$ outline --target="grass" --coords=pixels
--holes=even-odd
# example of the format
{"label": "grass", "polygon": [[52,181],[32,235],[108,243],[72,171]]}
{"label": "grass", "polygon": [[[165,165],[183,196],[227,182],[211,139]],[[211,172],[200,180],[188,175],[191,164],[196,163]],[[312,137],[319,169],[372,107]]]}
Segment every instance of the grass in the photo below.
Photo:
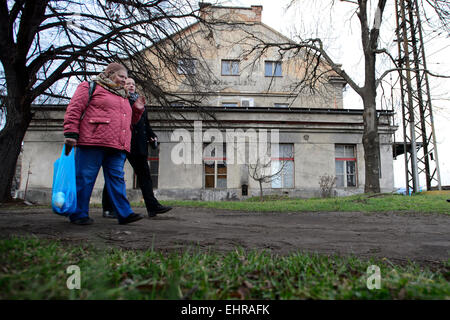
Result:
{"label": "grass", "polygon": [[[364,194],[345,197],[301,199],[283,198],[277,200],[267,196],[265,201],[260,202],[258,197],[248,199],[244,201],[164,201],[165,205],[235,210],[243,211],[266,212],[327,212],[331,211],[350,212],[386,212],[409,213],[437,213],[450,214],[450,204],[446,200],[450,198],[450,192],[442,193],[436,193],[431,192],[408,196],[389,194]],[[138,206],[143,204],[134,204]]]}
{"label": "grass", "polygon": [[[406,196],[395,194],[362,194],[344,197],[299,199],[300,198],[289,198],[286,196],[264,196],[265,201],[261,202],[258,197],[255,197],[240,201],[209,201],[187,200],[172,200],[160,201],[165,205],[181,207],[196,207],[239,211],[262,212],[385,212],[408,213],[433,213],[450,214],[450,203],[446,201],[450,196],[450,191],[431,191],[419,193],[411,196]],[[17,210],[44,208],[50,208],[50,206],[35,205],[31,206],[12,206],[4,205],[0,209]],[[135,202],[130,204],[134,207],[142,207],[146,205],[143,202],[137,203]],[[92,207],[101,207],[101,204],[91,204]]]}
{"label": "grass", "polygon": [[[0,240],[0,299],[187,299],[450,299],[450,260],[433,271],[410,262],[402,266],[395,265],[385,259],[364,261],[353,257],[343,257],[296,253],[285,256],[275,255],[267,251],[245,251],[240,249],[227,253],[207,252],[189,248],[183,252],[160,253],[152,250],[144,251],[127,251],[120,249],[101,250],[88,246],[71,246],[58,242],[51,242],[31,237],[23,238],[15,237]],[[79,265],[81,272],[81,290],[68,290],[65,283],[70,275],[65,271],[69,265]],[[368,290],[367,285],[367,267],[375,264],[381,268],[381,289]]]}

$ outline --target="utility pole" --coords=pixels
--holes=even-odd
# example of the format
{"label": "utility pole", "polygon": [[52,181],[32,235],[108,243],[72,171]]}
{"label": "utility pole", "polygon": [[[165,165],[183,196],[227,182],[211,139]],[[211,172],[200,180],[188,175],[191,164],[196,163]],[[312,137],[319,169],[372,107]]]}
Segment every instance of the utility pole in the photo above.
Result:
{"label": "utility pole", "polygon": [[432,104],[428,79],[424,44],[418,4],[418,0],[395,0],[397,25],[396,32],[398,48],[398,64],[400,76],[404,143],[406,183],[406,194],[419,192],[419,177],[425,175],[427,191],[436,186],[441,191],[441,183],[437,148],[432,109]]}

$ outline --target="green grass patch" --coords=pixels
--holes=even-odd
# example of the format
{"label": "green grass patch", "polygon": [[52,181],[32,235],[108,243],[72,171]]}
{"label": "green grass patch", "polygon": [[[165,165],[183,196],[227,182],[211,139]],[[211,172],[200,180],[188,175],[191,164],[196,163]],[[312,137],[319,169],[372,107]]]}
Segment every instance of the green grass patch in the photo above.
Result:
{"label": "green grass patch", "polygon": [[247,211],[260,212],[332,212],[336,211],[343,212],[387,212],[410,213],[437,213],[450,214],[450,204],[446,200],[450,198],[450,194],[419,194],[408,196],[389,194],[363,194],[345,197],[325,198],[297,199],[287,198],[277,199],[269,198],[262,202],[257,197],[242,201],[163,201],[164,205],[208,208]]}
{"label": "green grass patch", "polygon": [[[450,203],[446,201],[450,196],[450,192],[446,191],[439,192],[426,192],[415,194],[411,196],[406,196],[395,194],[363,194],[344,197],[300,199],[301,198],[288,198],[287,196],[273,195],[264,196],[264,201],[261,202],[259,197],[254,197],[240,201],[209,201],[187,200],[172,200],[160,201],[162,204],[167,205],[181,207],[196,207],[227,210],[257,212],[385,212],[408,213],[435,213],[450,214]],[[22,210],[48,208],[52,207],[48,205],[18,206],[10,206],[6,205],[0,207],[0,209],[17,210]],[[134,202],[130,204],[134,207],[145,207],[144,202]],[[94,208],[101,208],[102,204],[90,204]]]}
{"label": "green grass patch", "polygon": [[[364,261],[353,257],[343,257],[307,254],[299,252],[284,256],[272,254],[268,251],[245,251],[240,249],[227,253],[207,252],[191,248],[181,252],[164,253],[153,251],[128,251],[120,249],[101,250],[88,246],[75,246],[33,238],[13,238],[0,240],[0,299],[208,299],[450,299],[450,261],[433,271],[410,262],[403,266],[394,265],[385,259]],[[81,271],[81,290],[69,290],[65,284],[69,276],[66,272],[68,265],[78,265]],[[371,265],[378,265],[381,271],[381,289],[367,289],[367,268]]]}

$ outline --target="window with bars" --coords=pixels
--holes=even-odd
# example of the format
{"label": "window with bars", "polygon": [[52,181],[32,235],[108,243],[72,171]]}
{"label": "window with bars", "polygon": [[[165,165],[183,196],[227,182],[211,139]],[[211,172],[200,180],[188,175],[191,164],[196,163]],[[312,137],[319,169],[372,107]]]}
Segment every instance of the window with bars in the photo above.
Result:
{"label": "window with bars", "polygon": [[357,161],[356,156],[356,145],[335,145],[335,154],[336,178],[336,187],[357,187],[357,176],[356,165]]}
{"label": "window with bars", "polygon": [[282,170],[272,181],[272,188],[294,188],[294,144],[279,144],[279,158],[272,158],[272,175]]}
{"label": "window with bars", "polygon": [[204,155],[203,159],[204,165],[204,184],[205,188],[214,188],[223,189],[227,188],[227,175],[226,152],[226,147],[225,143],[222,147],[222,150],[218,150],[218,146],[208,145],[204,145]]}
{"label": "window with bars", "polygon": [[221,74],[224,75],[239,75],[239,60],[222,60],[221,63]]}
{"label": "window with bars", "polygon": [[265,61],[265,76],[272,77],[281,77],[282,75],[282,62],[280,61]]}

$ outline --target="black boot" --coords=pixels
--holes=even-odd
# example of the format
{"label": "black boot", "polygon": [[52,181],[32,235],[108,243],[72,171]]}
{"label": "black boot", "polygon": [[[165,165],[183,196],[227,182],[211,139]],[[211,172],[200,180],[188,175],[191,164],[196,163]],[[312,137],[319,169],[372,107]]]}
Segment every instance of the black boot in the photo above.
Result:
{"label": "black boot", "polygon": [[162,214],[171,210],[173,208],[169,206],[164,206],[159,204],[155,209],[151,210],[148,211],[148,216],[150,217],[154,217],[158,214]]}
{"label": "black boot", "polygon": [[132,214],[125,218],[119,217],[119,224],[128,224],[142,219],[144,217],[140,214],[132,213]]}

